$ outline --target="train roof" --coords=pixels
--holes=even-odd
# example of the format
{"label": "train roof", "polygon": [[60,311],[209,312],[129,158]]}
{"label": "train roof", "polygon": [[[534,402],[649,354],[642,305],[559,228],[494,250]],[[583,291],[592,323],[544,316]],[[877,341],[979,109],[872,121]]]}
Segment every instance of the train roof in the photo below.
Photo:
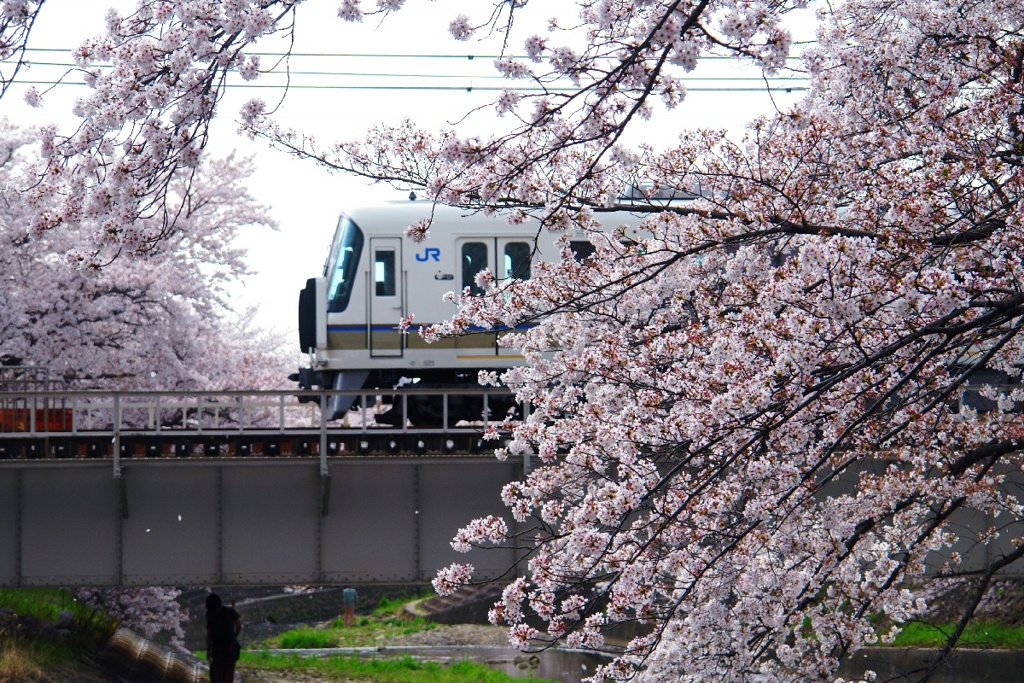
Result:
{"label": "train roof", "polygon": [[[386,201],[373,204],[357,205],[343,211],[342,214],[348,216],[363,230],[374,234],[402,232],[409,226],[425,218],[433,216],[433,229],[442,228],[447,232],[453,233],[478,230],[484,227],[488,230],[500,233],[521,234],[530,227],[539,228],[539,222],[534,218],[529,218],[526,224],[509,225],[505,219],[512,209],[498,211],[487,215],[481,210],[435,204],[426,200],[416,199],[400,201]],[[633,212],[626,209],[603,215],[603,223],[636,227],[645,217],[650,216],[649,212]]]}
{"label": "train roof", "polygon": [[423,219],[433,216],[435,227],[441,224],[462,224],[468,227],[478,227],[486,224],[492,229],[507,225],[502,213],[486,215],[482,211],[437,204],[424,200],[407,200],[403,201],[386,201],[375,204],[357,205],[341,212],[353,220],[363,230],[374,233],[386,231],[403,231],[407,227]]}

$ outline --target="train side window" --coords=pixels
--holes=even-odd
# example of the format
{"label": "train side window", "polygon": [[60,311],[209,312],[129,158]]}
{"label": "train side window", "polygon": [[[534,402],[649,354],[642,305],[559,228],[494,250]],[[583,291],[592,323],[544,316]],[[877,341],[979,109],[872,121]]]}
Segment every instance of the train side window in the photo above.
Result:
{"label": "train side window", "polygon": [[531,248],[530,244],[525,242],[510,242],[505,244],[504,249],[504,269],[505,277],[527,280],[531,275],[531,266],[530,262]]}
{"label": "train side window", "polygon": [[463,288],[469,287],[473,295],[482,295],[484,290],[476,284],[476,274],[488,267],[488,252],[487,245],[482,242],[467,242],[462,245],[461,253],[462,267],[462,284]]}
{"label": "train side window", "polygon": [[582,262],[591,257],[595,253],[596,249],[594,245],[588,241],[574,240],[570,242],[570,248],[576,261]]}
{"label": "train side window", "polygon": [[376,296],[386,296],[390,297],[396,295],[396,279],[395,275],[396,263],[395,252],[392,250],[375,251],[374,262],[374,268],[375,290]]}

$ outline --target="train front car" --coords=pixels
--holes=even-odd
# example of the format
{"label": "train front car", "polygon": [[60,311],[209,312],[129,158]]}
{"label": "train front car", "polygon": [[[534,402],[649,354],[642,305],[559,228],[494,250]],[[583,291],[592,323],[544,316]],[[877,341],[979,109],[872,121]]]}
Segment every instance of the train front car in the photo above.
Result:
{"label": "train front car", "polygon": [[[301,348],[311,357],[311,366],[294,376],[305,389],[389,389],[409,385],[421,388],[476,387],[479,369],[505,370],[522,358],[497,344],[499,330],[484,330],[427,344],[415,331],[419,326],[444,320],[455,313],[454,305],[443,296],[449,291],[460,292],[467,287],[477,293],[476,274],[488,267],[500,278],[529,278],[537,231],[537,225],[508,225],[505,219],[411,200],[358,209],[341,216],[322,277],[309,280],[300,295],[299,326]],[[422,424],[440,422],[442,409],[436,396],[408,396],[410,421]],[[481,397],[472,400],[448,399],[448,421],[481,419]],[[404,236],[407,227],[434,213],[429,238],[417,244]],[[330,418],[339,419],[353,404],[354,395],[334,395],[328,400]],[[400,319],[414,313],[415,325],[408,335],[399,332]],[[549,259],[558,256],[550,236],[538,251]],[[395,410],[392,418],[402,420]]]}

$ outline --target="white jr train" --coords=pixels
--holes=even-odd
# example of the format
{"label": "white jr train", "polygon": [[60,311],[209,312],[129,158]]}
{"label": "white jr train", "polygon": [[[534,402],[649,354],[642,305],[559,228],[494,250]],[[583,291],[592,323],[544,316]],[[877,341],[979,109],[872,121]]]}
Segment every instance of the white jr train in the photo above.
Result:
{"label": "white jr train", "polygon": [[[456,310],[443,296],[449,291],[477,290],[475,279],[479,271],[489,267],[498,278],[529,278],[536,259],[551,260],[559,258],[554,235],[540,229],[536,220],[510,226],[502,215],[489,215],[412,200],[356,209],[340,216],[322,277],[309,279],[299,298],[299,332],[301,349],[310,355],[312,365],[291,377],[304,389],[389,389],[412,383],[420,387],[475,386],[479,369],[503,370],[521,361],[521,355],[496,343],[503,330],[483,330],[426,344],[414,328],[450,318]],[[406,228],[434,212],[429,238],[417,244],[405,236]],[[624,211],[605,214],[605,226],[638,225],[643,217]],[[594,247],[583,233],[569,237],[577,257],[586,257]],[[331,398],[330,415],[338,418],[353,404],[351,395]],[[408,335],[399,331],[399,320],[412,313],[416,325]],[[456,419],[473,419],[473,415],[452,415]]]}

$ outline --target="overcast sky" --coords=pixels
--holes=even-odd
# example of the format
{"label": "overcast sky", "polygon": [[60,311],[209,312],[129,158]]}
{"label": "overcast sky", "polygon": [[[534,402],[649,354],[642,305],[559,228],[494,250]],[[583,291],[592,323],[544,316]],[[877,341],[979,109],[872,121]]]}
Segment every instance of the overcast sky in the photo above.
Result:
{"label": "overcast sky", "polygon": [[[495,55],[501,47],[497,40],[457,42],[447,33],[447,24],[464,7],[470,15],[485,2],[473,1],[440,2],[409,0],[405,8],[384,20],[352,25],[335,16],[337,1],[311,0],[299,7],[295,51],[309,55],[292,60],[293,83],[303,87],[291,89],[277,116],[282,123],[315,134],[320,142],[357,138],[373,124],[410,118],[426,128],[439,128],[496,97],[487,87],[500,87],[488,58],[469,59],[452,55]],[[255,81],[264,89],[231,88],[221,103],[208,153],[219,156],[235,151],[256,156],[257,170],[250,183],[253,193],[269,207],[282,228],[277,234],[260,228],[244,236],[254,274],[238,296],[247,303],[260,305],[260,322],[295,336],[297,296],[306,278],[319,275],[337,216],[343,207],[380,198],[398,198],[395,192],[383,186],[368,186],[365,181],[327,172],[308,162],[301,162],[235,134],[237,112],[242,103],[255,96],[272,103],[282,94],[272,76]],[[678,110],[658,116],[654,125],[644,125],[645,140],[658,146],[670,143],[678,130],[695,127],[720,127],[738,131],[746,120],[773,109],[768,95],[728,89],[759,86],[757,79],[758,72],[718,61],[698,69],[685,101]],[[70,51],[85,38],[102,33],[105,8],[115,6],[125,13],[135,6],[134,0],[46,0],[29,47]],[[74,74],[46,95],[42,109],[30,109],[22,103],[23,86],[14,86],[3,101],[2,114],[22,125],[54,122],[65,129],[76,123],[70,112],[71,102],[85,91]],[[70,61],[66,52],[33,51],[30,56],[37,64],[19,75],[19,81],[53,81],[63,69],[45,64]],[[571,1],[547,0],[527,6],[540,24],[557,11],[568,12],[567,20],[575,16]],[[463,124],[482,130],[501,121],[483,114]],[[776,94],[775,103],[783,107],[795,101],[799,94]],[[281,50],[281,46],[268,43],[257,46],[260,51]],[[399,58],[406,54],[449,56]],[[512,42],[513,53],[519,53],[520,40]],[[537,30],[523,25],[523,36]]]}

